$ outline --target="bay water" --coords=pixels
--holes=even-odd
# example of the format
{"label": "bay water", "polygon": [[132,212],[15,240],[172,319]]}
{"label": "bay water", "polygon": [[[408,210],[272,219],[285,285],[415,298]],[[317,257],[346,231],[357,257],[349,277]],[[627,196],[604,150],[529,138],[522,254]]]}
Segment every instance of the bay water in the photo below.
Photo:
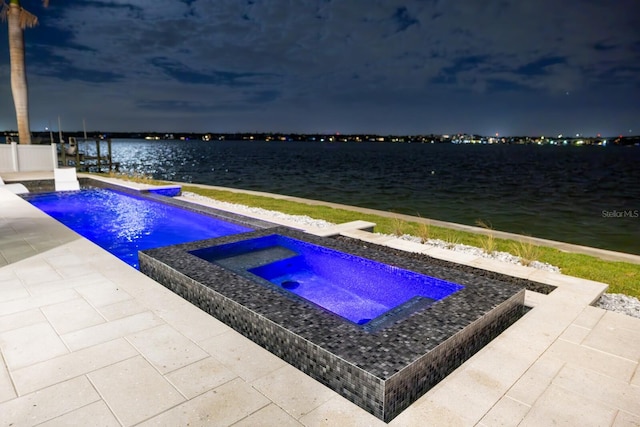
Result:
{"label": "bay water", "polygon": [[157,179],[204,184],[276,193],[370,208],[471,225],[481,220],[498,230],[630,253],[640,254],[640,147],[521,145],[475,145],[392,143],[348,143],[273,141],[181,141],[113,140],[113,160],[120,163],[120,172],[150,175]]}

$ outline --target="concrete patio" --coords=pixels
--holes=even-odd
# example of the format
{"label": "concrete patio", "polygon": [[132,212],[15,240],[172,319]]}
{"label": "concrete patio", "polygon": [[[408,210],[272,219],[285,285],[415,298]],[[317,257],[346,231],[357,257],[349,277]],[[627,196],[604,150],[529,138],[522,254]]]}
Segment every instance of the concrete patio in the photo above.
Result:
{"label": "concrete patio", "polygon": [[[331,390],[302,373],[56,221],[11,192],[0,189],[0,425],[147,425],[286,426],[381,425],[385,424]],[[409,251],[423,251],[431,256],[558,286],[549,296],[527,291],[526,302],[533,309],[392,421],[391,426],[453,425],[516,426],[574,425],[579,426],[640,426],[640,320],[590,306],[607,287],[603,284],[439,249],[425,249],[417,244],[343,227],[340,233]],[[320,234],[327,230],[308,230]]]}

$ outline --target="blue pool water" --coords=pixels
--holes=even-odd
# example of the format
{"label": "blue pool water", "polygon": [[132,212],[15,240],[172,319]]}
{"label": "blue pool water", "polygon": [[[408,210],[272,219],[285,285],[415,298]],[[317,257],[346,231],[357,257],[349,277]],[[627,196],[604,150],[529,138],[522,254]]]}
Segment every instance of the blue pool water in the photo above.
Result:
{"label": "blue pool water", "polygon": [[352,322],[363,325],[410,301],[425,305],[444,298],[463,288],[463,286],[342,252],[277,234],[191,251],[193,255],[238,272],[247,272],[318,305]]}
{"label": "blue pool water", "polygon": [[133,267],[138,268],[138,251],[164,246],[252,231],[250,228],[234,224],[205,215],[152,200],[107,189],[85,189],[80,191],[37,194],[31,194],[24,197],[29,202],[65,225],[113,254]]}

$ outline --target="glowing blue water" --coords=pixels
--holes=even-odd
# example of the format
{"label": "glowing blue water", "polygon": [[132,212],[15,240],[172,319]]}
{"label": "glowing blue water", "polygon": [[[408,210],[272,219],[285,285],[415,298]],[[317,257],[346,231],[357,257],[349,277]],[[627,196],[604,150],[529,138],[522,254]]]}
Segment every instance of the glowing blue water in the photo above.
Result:
{"label": "glowing blue water", "polygon": [[[363,325],[399,306],[417,298],[427,303],[440,300],[463,288],[463,286],[374,261],[280,235],[270,235],[248,240],[192,251],[194,255],[236,270],[244,270],[355,323]],[[273,254],[277,260],[270,259],[268,254]]]}
{"label": "glowing blue water", "polygon": [[133,267],[138,269],[138,251],[169,245],[251,231],[251,229],[208,216],[141,197],[134,196],[107,189],[86,189],[79,191],[27,195],[25,199],[49,215],[116,256]]}

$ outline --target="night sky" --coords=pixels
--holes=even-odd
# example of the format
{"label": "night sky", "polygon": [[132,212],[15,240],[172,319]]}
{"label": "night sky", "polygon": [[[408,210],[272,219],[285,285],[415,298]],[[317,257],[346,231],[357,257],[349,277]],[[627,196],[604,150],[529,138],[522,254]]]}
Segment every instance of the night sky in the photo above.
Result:
{"label": "night sky", "polygon": [[[264,0],[157,0],[121,1],[51,0],[49,8],[43,10],[40,0],[21,0],[24,7],[40,17],[40,26],[25,30],[32,130],[56,129],[59,115],[65,131],[81,130],[84,118],[88,130],[112,131],[374,133],[385,134],[468,133],[511,135],[620,135],[640,134],[640,1],[636,0]],[[6,22],[0,32],[0,130],[16,128],[10,85]]]}

